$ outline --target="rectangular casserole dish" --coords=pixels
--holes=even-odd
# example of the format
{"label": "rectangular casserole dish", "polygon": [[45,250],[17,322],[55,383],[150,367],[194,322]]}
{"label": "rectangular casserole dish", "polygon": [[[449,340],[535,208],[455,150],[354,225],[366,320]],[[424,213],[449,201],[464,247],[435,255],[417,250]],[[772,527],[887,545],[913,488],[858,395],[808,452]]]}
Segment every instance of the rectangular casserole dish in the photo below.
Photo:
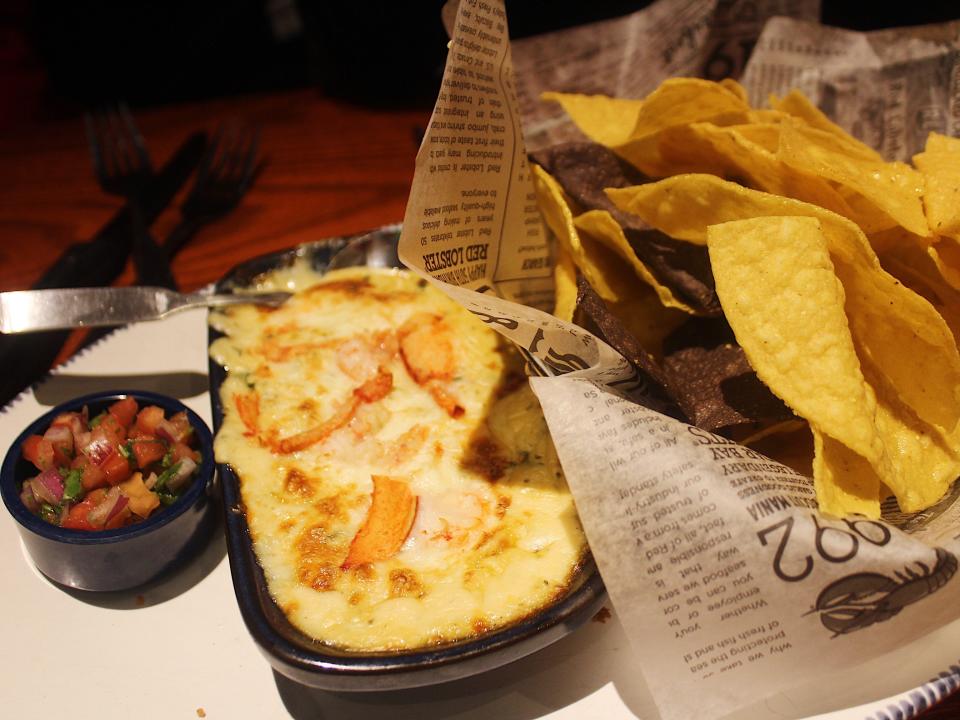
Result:
{"label": "rectangular casserole dish", "polygon": [[[349,652],[315,641],[294,627],[271,597],[262,570],[256,558],[245,515],[238,478],[228,464],[217,465],[223,493],[227,547],[235,593],[246,627],[272,667],[279,673],[305,686],[340,691],[365,691],[390,690],[428,685],[469,676],[507,664],[555,642],[595,615],[607,596],[595,564],[589,553],[578,568],[567,592],[553,603],[509,625],[474,638],[413,651],[381,652]],[[252,285],[260,274],[305,260],[318,272],[347,266],[400,267],[397,256],[398,226],[391,226],[358,236],[328,240],[254,258],[235,267],[217,285],[217,292],[229,292]],[[224,368],[210,359],[209,372],[214,431],[218,432],[224,419],[219,390],[227,374]],[[208,343],[212,343],[222,335],[211,326]]]}

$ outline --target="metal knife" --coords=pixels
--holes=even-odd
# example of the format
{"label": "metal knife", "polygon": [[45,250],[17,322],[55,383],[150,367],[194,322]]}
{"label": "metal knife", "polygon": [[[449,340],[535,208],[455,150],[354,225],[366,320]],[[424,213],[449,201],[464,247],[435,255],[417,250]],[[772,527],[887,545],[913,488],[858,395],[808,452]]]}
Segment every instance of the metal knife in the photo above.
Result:
{"label": "metal knife", "polygon": [[254,304],[277,307],[293,294],[288,292],[217,294],[206,291],[184,294],[161,287],[135,286],[131,287],[73,288],[0,292],[0,331],[5,334],[122,324],[162,319],[176,312],[203,306],[214,307],[238,304]]}
{"label": "metal knife", "polygon": [[[130,253],[129,212],[125,206],[88,242],[74,245],[66,250],[33,287],[42,288],[108,285],[121,273]],[[0,336],[0,405],[6,404],[21,391],[44,376],[56,358],[70,332],[59,331],[26,336]],[[205,133],[197,133],[190,136],[158,171],[155,177],[149,184],[144,199],[144,214],[148,222],[154,220],[171,201],[199,164],[206,145]]]}

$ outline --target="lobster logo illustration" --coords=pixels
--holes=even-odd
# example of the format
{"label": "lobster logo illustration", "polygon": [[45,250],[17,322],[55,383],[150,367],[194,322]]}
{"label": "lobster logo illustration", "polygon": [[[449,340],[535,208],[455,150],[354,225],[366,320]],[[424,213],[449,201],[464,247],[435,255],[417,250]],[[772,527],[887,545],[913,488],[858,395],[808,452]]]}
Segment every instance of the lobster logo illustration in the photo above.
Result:
{"label": "lobster logo illustration", "polygon": [[867,572],[852,574],[836,580],[821,591],[815,604],[807,614],[818,612],[822,624],[833,633],[833,637],[853,632],[887,620],[895,616],[906,606],[919,601],[935,592],[945,585],[958,570],[958,560],[955,555],[941,548],[935,548],[936,562],[931,569],[925,563],[916,561],[902,571],[895,571],[893,578],[879,573]]}

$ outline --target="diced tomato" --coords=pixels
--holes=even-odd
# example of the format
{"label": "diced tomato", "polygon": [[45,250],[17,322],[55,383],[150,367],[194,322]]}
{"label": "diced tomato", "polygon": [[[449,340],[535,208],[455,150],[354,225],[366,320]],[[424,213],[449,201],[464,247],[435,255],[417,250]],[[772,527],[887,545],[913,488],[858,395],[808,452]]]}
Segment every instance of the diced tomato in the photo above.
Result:
{"label": "diced tomato", "polygon": [[151,435],[155,435],[157,426],[164,418],[164,413],[163,409],[157,406],[147,406],[139,411],[136,421],[136,427],[143,432]]}
{"label": "diced tomato", "polygon": [[73,436],[69,427],[62,425],[52,425],[43,435],[44,439],[50,441],[53,447],[54,459],[55,464],[60,467],[69,465],[74,455],[74,445]]}
{"label": "diced tomato", "polygon": [[82,442],[83,436],[88,430],[85,416],[77,412],[69,412],[67,413],[62,413],[55,418],[51,426],[65,426],[69,428],[73,437],[74,447],[81,447],[84,443]]}
{"label": "diced tomato", "polygon": [[133,397],[127,396],[110,406],[108,412],[125,428],[129,428],[133,423],[138,411],[138,405],[136,401]]}
{"label": "diced tomato", "polygon": [[124,507],[109,519],[108,519],[103,529],[114,529],[122,527],[127,524],[131,517],[131,511],[128,505]]}
{"label": "diced tomato", "polygon": [[54,466],[54,449],[52,443],[40,435],[31,435],[22,443],[22,452],[25,459],[32,463],[40,470],[45,470]]}
{"label": "diced tomato", "polygon": [[147,436],[132,443],[132,451],[135,458],[137,467],[141,468],[145,468],[151,464],[162,459],[166,452],[166,445],[161,441],[151,437]]}
{"label": "diced tomato", "polygon": [[116,485],[125,480],[131,475],[132,469],[128,460],[122,455],[117,453],[105,461],[100,467],[107,481],[111,485]]}
{"label": "diced tomato", "polygon": [[80,420],[80,415],[76,412],[67,412],[57,415],[51,423],[51,427],[62,425],[69,427],[72,427],[73,420]]}
{"label": "diced tomato", "polygon": [[93,432],[95,434],[99,431],[119,443],[126,439],[127,435],[127,428],[112,414],[108,412],[103,418],[97,427]]}
{"label": "diced tomato", "polygon": [[61,526],[66,528],[91,531],[99,529],[88,521],[87,516],[90,511],[104,499],[105,495],[105,491],[101,489],[97,489],[87,494],[83,501],[75,505],[68,511],[68,515],[63,521]]}
{"label": "diced tomato", "polygon": [[82,470],[81,483],[85,491],[97,488],[104,487],[108,485],[106,478],[102,470],[94,464],[91,461],[85,454],[79,454],[71,464],[71,468],[78,468]]}
{"label": "diced tomato", "polygon": [[192,437],[193,429],[185,412],[181,411],[173,415],[169,420],[170,424],[176,429],[176,435],[173,439],[178,442],[189,443]]}
{"label": "diced tomato", "polygon": [[188,458],[198,463],[200,462],[200,453],[194,450],[184,443],[174,443],[171,445],[172,453],[172,459],[173,463],[179,462],[184,458]]}
{"label": "diced tomato", "polygon": [[92,506],[88,505],[86,501],[72,507],[62,522],[61,526],[68,529],[85,530],[91,531],[98,529],[88,522],[87,516]]}

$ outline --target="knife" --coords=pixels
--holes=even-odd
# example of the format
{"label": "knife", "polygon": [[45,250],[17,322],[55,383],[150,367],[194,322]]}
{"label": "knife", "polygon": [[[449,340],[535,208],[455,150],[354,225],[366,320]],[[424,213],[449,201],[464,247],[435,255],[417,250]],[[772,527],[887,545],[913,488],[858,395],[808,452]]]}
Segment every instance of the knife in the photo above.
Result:
{"label": "knife", "polygon": [[[109,285],[122,271],[130,251],[130,210],[125,206],[103,227],[91,241],[74,245],[67,249],[32,287],[43,288]],[[25,336],[0,336],[0,405],[6,404],[22,390],[46,374],[69,335],[66,330]],[[143,200],[143,209],[146,222],[151,222],[163,211],[199,164],[206,144],[206,134],[197,132],[186,140],[148,183]]]}
{"label": "knife", "polygon": [[276,307],[285,302],[293,293],[287,292],[216,294],[206,290],[185,294],[162,287],[135,286],[125,287],[71,288],[0,292],[0,333],[22,333],[79,327],[103,326],[162,319],[174,313],[197,307],[216,307],[238,304],[255,304]]}

